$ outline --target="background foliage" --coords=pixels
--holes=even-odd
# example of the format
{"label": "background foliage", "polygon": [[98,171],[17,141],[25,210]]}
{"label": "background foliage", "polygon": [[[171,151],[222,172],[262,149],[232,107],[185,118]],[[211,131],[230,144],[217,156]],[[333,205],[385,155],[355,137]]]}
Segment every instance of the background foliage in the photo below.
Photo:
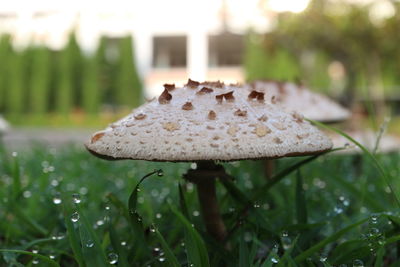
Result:
{"label": "background foliage", "polygon": [[138,106],[142,100],[142,87],[140,79],[137,74],[134,62],[132,41],[130,36],[119,39],[102,39],[97,50],[93,54],[83,52],[77,42],[75,37],[72,33],[68,42],[64,49],[57,51],[53,51],[46,47],[38,45],[34,45],[21,49],[13,47],[9,36],[0,36],[0,60],[1,64],[0,79],[0,112],[16,116],[26,113],[40,115],[50,112],[54,112],[66,115],[74,111],[82,110],[90,114],[96,114],[105,104],[112,104],[118,108]]}

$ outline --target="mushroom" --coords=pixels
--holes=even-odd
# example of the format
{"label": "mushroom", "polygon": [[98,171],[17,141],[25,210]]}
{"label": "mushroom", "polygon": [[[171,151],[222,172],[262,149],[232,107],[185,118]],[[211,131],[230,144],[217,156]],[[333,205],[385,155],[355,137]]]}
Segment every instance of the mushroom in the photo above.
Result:
{"label": "mushroom", "polygon": [[265,98],[270,99],[274,98],[276,102],[282,105],[286,110],[299,112],[309,119],[326,123],[340,122],[346,120],[350,117],[350,112],[334,101],[324,95],[311,91],[304,86],[289,82],[269,81],[259,81],[254,81],[247,85],[248,89],[252,91],[262,92],[265,93]]}
{"label": "mushroom", "polygon": [[[254,97],[263,92],[265,99],[270,99],[273,103],[281,105],[285,110],[295,112],[295,115],[298,120],[302,120],[303,116],[309,119],[326,123],[342,122],[350,118],[350,112],[329,98],[321,94],[313,92],[304,86],[289,82],[256,80],[246,85],[248,95]],[[268,180],[271,177],[274,169],[274,162],[270,160],[265,160],[264,164],[265,176]]]}
{"label": "mushroom", "polygon": [[209,234],[222,242],[226,236],[226,229],[220,214],[216,193],[215,183],[217,178],[223,179],[227,175],[221,165],[216,165],[214,161],[234,161],[246,159],[269,159],[290,156],[316,154],[329,150],[332,146],[331,140],[307,121],[297,119],[293,114],[287,113],[278,106],[266,101],[255,101],[241,96],[244,89],[233,85],[226,85],[220,82],[210,82],[200,83],[190,80],[188,84],[170,91],[166,89],[160,97],[133,110],[131,114],[111,125],[107,128],[94,134],[86,146],[91,153],[101,158],[113,160],[122,159],[180,162],[197,162],[197,169],[188,171],[184,178],[197,185],[198,198],[200,203],[202,216]]}

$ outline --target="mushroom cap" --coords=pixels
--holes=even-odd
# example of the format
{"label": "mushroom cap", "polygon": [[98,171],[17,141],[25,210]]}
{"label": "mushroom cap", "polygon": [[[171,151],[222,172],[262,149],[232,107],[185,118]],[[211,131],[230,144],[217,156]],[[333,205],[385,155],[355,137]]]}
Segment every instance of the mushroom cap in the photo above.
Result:
{"label": "mushroom cap", "polygon": [[255,81],[249,84],[249,90],[254,90],[266,93],[266,99],[274,97],[276,101],[282,105],[286,109],[296,111],[302,114],[307,118],[312,120],[329,123],[347,120],[350,116],[350,112],[340,105],[326,96],[318,93],[313,92],[305,87],[304,86],[289,82],[267,81]]}
{"label": "mushroom cap", "polygon": [[165,85],[165,89],[158,99],[153,100],[133,110],[131,114],[111,125],[103,131],[95,133],[86,145],[87,149],[95,155],[107,159],[132,159],[156,161],[189,161],[212,160],[230,161],[245,159],[277,158],[281,157],[314,154],[329,150],[332,146],[330,139],[295,112],[286,114],[279,106],[258,98],[242,97],[245,88],[234,85],[225,85],[220,82],[210,82],[200,83],[189,80],[188,84],[179,88],[169,85]]}
{"label": "mushroom cap", "polygon": [[[371,130],[354,130],[352,131],[346,131],[347,134],[357,141],[366,148],[372,152],[375,146],[378,136],[378,134]],[[400,151],[400,138],[394,135],[389,134],[385,134],[381,136],[377,152],[382,153],[389,153],[396,152]],[[333,143],[333,148],[339,148],[344,146],[350,143],[350,141],[341,135],[334,133],[328,133]],[[358,147],[353,145],[346,149],[333,152],[336,154],[348,155],[363,154],[362,150]]]}
{"label": "mushroom cap", "polygon": [[10,126],[8,122],[0,115],[0,134],[3,133],[7,132],[9,130]]}

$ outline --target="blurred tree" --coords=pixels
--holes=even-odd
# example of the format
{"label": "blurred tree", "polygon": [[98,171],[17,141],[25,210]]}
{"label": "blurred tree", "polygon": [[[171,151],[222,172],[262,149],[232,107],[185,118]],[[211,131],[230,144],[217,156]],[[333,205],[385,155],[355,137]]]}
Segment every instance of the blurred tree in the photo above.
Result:
{"label": "blurred tree", "polygon": [[266,79],[269,78],[266,70],[269,63],[268,57],[264,47],[263,46],[263,38],[251,32],[247,34],[245,47],[244,64],[246,75],[246,80]]}
{"label": "blurred tree", "polygon": [[8,35],[1,35],[0,38],[0,62],[3,62],[3,64],[0,64],[0,112],[5,110],[7,83],[7,78],[8,74],[7,69],[8,68],[7,64],[10,60],[9,55],[12,51],[10,36]]}
{"label": "blurred tree", "polygon": [[82,88],[82,106],[86,112],[93,115],[99,112],[101,101],[102,92],[99,81],[100,75],[98,58],[94,55],[89,55],[84,58],[83,78],[82,83],[83,81]]}
{"label": "blurred tree", "polygon": [[269,40],[269,36],[262,37],[250,32],[247,37],[246,44],[244,63],[246,74],[246,79],[250,81],[258,79],[292,80],[299,78],[299,68],[295,58],[288,51],[283,49],[274,42]]}
{"label": "blurred tree", "polygon": [[8,54],[7,59],[7,82],[5,100],[6,110],[10,115],[15,116],[20,115],[23,111],[26,98],[26,85],[24,84],[25,80],[24,61],[24,53],[20,51],[15,51],[15,50]]}
{"label": "blurred tree", "polygon": [[125,106],[134,107],[139,106],[142,101],[142,88],[140,79],[137,73],[135,63],[133,49],[133,45],[131,36],[126,36],[120,40],[119,45],[119,58],[117,71],[116,92],[116,101],[118,105]]}
{"label": "blurred tree", "polygon": [[30,84],[30,109],[32,113],[37,114],[43,114],[49,111],[50,97],[50,71],[52,67],[51,64],[51,53],[48,48],[43,46],[38,46],[40,47],[35,47],[32,51],[32,64]]}
{"label": "blurred tree", "polygon": [[56,96],[56,110],[61,113],[66,115],[71,112],[73,108],[77,105],[80,97],[81,81],[82,70],[81,67],[82,62],[80,49],[75,38],[75,34],[71,34],[67,46],[59,53],[58,64],[59,68],[58,81]]}
{"label": "blurred tree", "polygon": [[[370,21],[369,16],[368,7],[341,2],[340,4],[321,0],[314,0],[306,11],[300,14],[281,14],[278,21],[278,25],[275,31],[273,32],[277,43],[289,50],[297,54],[301,54],[307,51],[312,51],[325,54],[330,59],[340,62],[344,67],[346,72],[345,101],[349,106],[352,103],[355,97],[359,79],[362,71],[368,72],[365,76],[368,80],[368,84],[374,84],[374,91],[380,84],[375,80],[380,74],[380,69],[379,52],[380,46],[376,28]],[[343,12],[332,12],[332,5],[336,5],[336,11],[339,7]]]}
{"label": "blurred tree", "polygon": [[99,85],[101,89],[102,97],[102,104],[115,104],[115,98],[114,94],[116,90],[116,83],[118,60],[117,56],[118,52],[117,46],[113,43],[106,37],[102,37],[100,40],[99,45],[96,52],[96,59],[98,63],[99,71]]}

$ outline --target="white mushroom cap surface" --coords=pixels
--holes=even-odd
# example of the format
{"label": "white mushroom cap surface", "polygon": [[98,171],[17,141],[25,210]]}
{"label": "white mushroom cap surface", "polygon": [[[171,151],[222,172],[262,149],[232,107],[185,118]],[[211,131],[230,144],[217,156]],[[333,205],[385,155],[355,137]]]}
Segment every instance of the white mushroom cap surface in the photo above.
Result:
{"label": "white mushroom cap surface", "polygon": [[165,85],[165,89],[161,96],[133,110],[131,114],[111,125],[105,130],[95,133],[86,145],[87,149],[97,156],[109,159],[135,159],[157,161],[184,161],[217,160],[228,161],[246,159],[276,158],[280,157],[313,154],[319,153],[330,149],[333,145],[328,137],[302,118],[298,113],[286,113],[278,106],[262,99],[262,93],[252,98],[242,97],[244,88],[232,85],[228,86],[219,82],[205,83],[200,83],[189,80],[188,84],[177,89],[172,85]]}
{"label": "white mushroom cap surface", "polygon": [[0,115],[0,134],[3,133],[7,132],[8,131],[10,127],[8,122]]}
{"label": "white mushroom cap surface", "polygon": [[303,86],[288,82],[266,81],[255,81],[250,84],[249,90],[254,90],[266,93],[266,99],[270,99],[274,96],[274,100],[282,105],[286,110],[299,112],[309,119],[322,122],[337,122],[347,120],[350,116],[350,112],[331,99],[321,94],[313,92]]}
{"label": "white mushroom cap surface", "polygon": [[[357,131],[351,131],[345,132],[350,136],[370,151],[374,151],[378,135],[374,131],[370,130],[359,130]],[[382,153],[387,153],[396,152],[400,151],[400,138],[394,135],[389,134],[385,134],[381,136],[377,152]],[[341,135],[334,133],[328,133],[333,143],[334,148],[339,148],[344,146],[347,144],[351,145],[346,149],[335,152],[337,154],[361,154],[363,153],[361,149],[353,144],[347,139]]]}

